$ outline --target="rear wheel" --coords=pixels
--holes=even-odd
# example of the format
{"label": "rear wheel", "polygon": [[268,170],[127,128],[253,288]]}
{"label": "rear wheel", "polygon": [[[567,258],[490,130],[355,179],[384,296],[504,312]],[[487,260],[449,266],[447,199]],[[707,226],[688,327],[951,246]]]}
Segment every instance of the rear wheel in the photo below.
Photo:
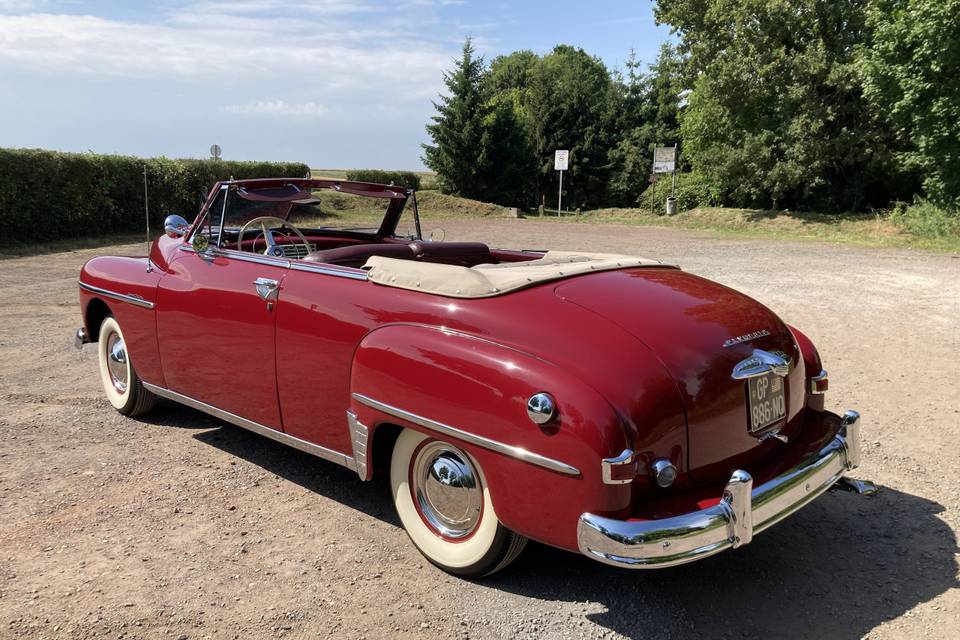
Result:
{"label": "rear wheel", "polygon": [[393,449],[391,464],[391,487],[397,512],[412,542],[431,563],[452,574],[468,577],[478,577],[491,574],[505,567],[516,558],[526,545],[527,539],[505,528],[497,518],[481,468],[468,454],[451,444],[409,429],[402,432]]}
{"label": "rear wheel", "polygon": [[157,396],[144,388],[130,360],[123,335],[119,325],[113,316],[107,316],[101,324],[97,346],[101,381],[106,395],[111,404],[123,415],[136,416],[148,412],[153,406]]}

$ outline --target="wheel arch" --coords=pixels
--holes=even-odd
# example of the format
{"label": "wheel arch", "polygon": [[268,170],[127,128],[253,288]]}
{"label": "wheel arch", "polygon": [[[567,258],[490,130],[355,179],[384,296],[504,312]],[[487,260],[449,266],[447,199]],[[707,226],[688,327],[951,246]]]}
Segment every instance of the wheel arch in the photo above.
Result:
{"label": "wheel arch", "polygon": [[[576,549],[576,522],[582,511],[603,509],[611,513],[629,508],[630,487],[602,483],[600,459],[621,453],[628,441],[619,418],[606,400],[568,372],[540,358],[482,338],[426,325],[400,324],[383,326],[366,335],[355,351],[350,379],[351,409],[370,434],[361,467],[367,479],[390,458],[390,449],[401,429],[413,429],[456,444],[477,460],[489,481],[492,500],[503,525],[523,535],[565,548]],[[553,394],[557,400],[558,417],[548,425],[538,426],[527,416],[526,401],[531,395],[544,391]],[[563,465],[550,468],[541,458]],[[502,448],[488,446],[491,441],[507,446]]]}
{"label": "wheel arch", "polygon": [[98,341],[100,328],[103,322],[108,316],[112,316],[113,312],[109,304],[99,297],[92,297],[88,302],[84,318],[85,325],[89,341],[94,343]]}

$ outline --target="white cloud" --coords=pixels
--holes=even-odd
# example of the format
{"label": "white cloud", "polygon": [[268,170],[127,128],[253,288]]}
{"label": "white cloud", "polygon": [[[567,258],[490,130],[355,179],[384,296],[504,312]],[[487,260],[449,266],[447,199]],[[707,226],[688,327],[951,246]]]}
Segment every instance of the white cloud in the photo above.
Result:
{"label": "white cloud", "polygon": [[313,102],[295,103],[291,104],[283,100],[260,100],[243,104],[233,104],[222,107],[225,112],[237,114],[251,114],[281,116],[308,117],[318,117],[326,114],[328,110],[324,105]]}
{"label": "white cloud", "polygon": [[104,17],[48,14],[0,15],[0,73],[4,68],[39,72],[211,82],[221,85],[272,85],[295,79],[299,86],[308,85],[318,90],[369,89],[394,91],[398,99],[421,99],[440,90],[441,70],[449,65],[451,50],[416,39],[396,39],[398,26],[387,19],[353,21],[336,17],[346,13],[366,11],[365,5],[331,0],[310,4],[312,15],[302,14],[275,0],[251,0],[244,2],[204,2],[183,7],[157,23],[121,21]]}
{"label": "white cloud", "polygon": [[0,0],[0,12],[9,13],[17,13],[31,11],[39,7],[43,2],[43,0]]}
{"label": "white cloud", "polygon": [[475,32],[442,7],[461,0],[180,0],[121,3],[86,0],[0,0],[0,138],[4,145],[176,156],[202,153],[215,140],[237,158],[301,158],[333,166],[420,166],[420,144],[426,139],[424,124],[434,112],[431,102],[444,88],[442,76],[457,55],[464,35]]}

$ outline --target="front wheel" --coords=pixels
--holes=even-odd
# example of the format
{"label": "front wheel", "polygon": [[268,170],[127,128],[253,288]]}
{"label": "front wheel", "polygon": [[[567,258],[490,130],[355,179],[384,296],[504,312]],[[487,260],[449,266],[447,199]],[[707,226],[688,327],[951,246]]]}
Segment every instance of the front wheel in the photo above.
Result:
{"label": "front wheel", "polygon": [[100,376],[105,394],[110,402],[122,415],[135,416],[145,413],[153,407],[157,396],[144,388],[130,360],[123,335],[119,325],[114,317],[109,316],[101,323],[97,345]]}
{"label": "front wheel", "polygon": [[527,539],[504,527],[497,518],[481,468],[468,454],[453,445],[412,430],[402,431],[394,447],[391,462],[391,487],[398,516],[413,543],[430,562],[449,573],[466,577],[479,577],[491,574],[505,567],[517,557],[526,545]]}

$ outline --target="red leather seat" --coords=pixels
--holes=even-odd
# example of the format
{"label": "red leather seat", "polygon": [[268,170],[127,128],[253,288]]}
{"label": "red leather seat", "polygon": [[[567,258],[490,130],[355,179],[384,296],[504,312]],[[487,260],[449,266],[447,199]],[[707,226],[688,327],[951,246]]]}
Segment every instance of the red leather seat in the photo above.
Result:
{"label": "red leather seat", "polygon": [[373,255],[401,259],[415,259],[414,249],[408,244],[379,243],[381,244],[368,244],[354,245],[312,252],[303,258],[304,261],[331,264],[359,268],[365,264],[368,258]]}
{"label": "red leather seat", "polygon": [[304,260],[310,262],[324,263],[361,268],[371,256],[380,256],[398,259],[418,260],[463,266],[473,266],[494,261],[486,244],[473,242],[442,242],[436,243],[415,241],[408,243],[383,243],[355,245],[313,252],[307,255]]}
{"label": "red leather seat", "polygon": [[418,241],[410,243],[416,253],[416,259],[424,261],[471,267],[480,264],[494,262],[488,246],[478,242],[423,242]]}

